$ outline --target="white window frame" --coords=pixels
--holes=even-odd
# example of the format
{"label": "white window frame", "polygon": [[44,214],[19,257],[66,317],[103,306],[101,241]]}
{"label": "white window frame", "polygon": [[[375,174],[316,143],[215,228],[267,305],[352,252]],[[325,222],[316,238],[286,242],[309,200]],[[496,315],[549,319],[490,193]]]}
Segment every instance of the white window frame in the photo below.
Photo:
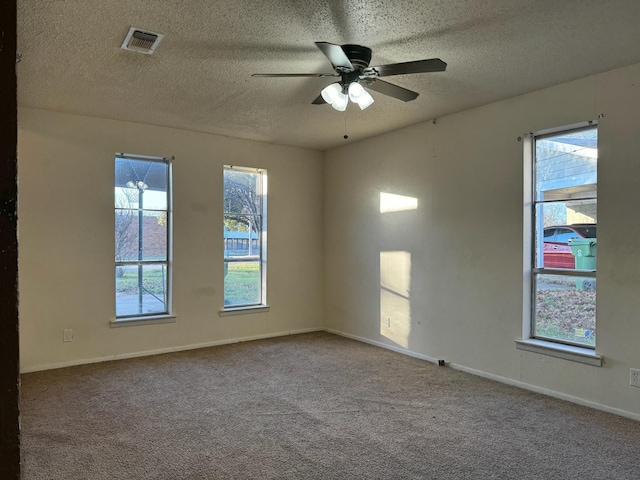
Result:
{"label": "white window frame", "polygon": [[595,277],[597,273],[581,270],[549,269],[535,265],[536,227],[535,174],[536,148],[535,144],[536,138],[563,132],[575,131],[592,127],[597,127],[597,121],[593,120],[530,133],[523,136],[524,158],[523,247],[523,297],[522,338],[515,341],[516,347],[521,350],[555,357],[595,366],[602,366],[603,357],[596,352],[596,347],[581,346],[538,338],[534,337],[535,307],[534,301],[535,293],[535,276],[543,274],[564,275],[568,276]]}
{"label": "white window frame", "polygon": [[[136,266],[141,267],[148,264],[161,264],[165,266],[166,274],[165,311],[145,313],[141,312],[135,314],[117,315],[117,298],[114,304],[116,308],[115,320],[111,321],[111,326],[116,327],[132,325],[140,325],[162,323],[175,323],[175,317],[172,313],[172,235],[173,230],[172,203],[172,163],[174,158],[150,156],[124,153],[116,153],[114,162],[120,159],[126,159],[137,161],[157,162],[165,165],[167,174],[166,181],[166,210],[162,210],[166,217],[166,260],[128,260],[115,262],[115,268],[126,266]],[[114,205],[114,212],[122,208]],[[142,211],[148,210],[143,207]],[[155,209],[151,210],[160,211]]]}
{"label": "white window frame", "polygon": [[[260,265],[261,274],[260,297],[260,302],[255,304],[229,305],[224,304],[220,311],[220,316],[268,312],[270,308],[267,302],[267,202],[268,194],[267,181],[268,179],[267,170],[259,168],[223,165],[223,173],[231,170],[261,175],[260,176],[259,186],[261,199],[261,220],[260,247],[258,252],[250,257],[228,257],[223,253],[223,263],[225,272],[228,264],[250,260],[257,261]],[[223,223],[226,212],[226,205],[223,187]],[[224,292],[223,286],[223,303],[225,303]],[[223,247],[223,252],[227,250]]]}

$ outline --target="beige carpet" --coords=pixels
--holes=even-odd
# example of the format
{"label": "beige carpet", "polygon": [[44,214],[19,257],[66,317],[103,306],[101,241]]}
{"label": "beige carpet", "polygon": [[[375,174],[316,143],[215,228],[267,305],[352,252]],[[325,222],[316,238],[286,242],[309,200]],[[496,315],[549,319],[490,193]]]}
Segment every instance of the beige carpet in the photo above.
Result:
{"label": "beige carpet", "polygon": [[327,333],[314,333],[157,356],[27,374],[22,376],[22,452],[24,479],[486,479],[640,479],[640,423],[479,378]]}

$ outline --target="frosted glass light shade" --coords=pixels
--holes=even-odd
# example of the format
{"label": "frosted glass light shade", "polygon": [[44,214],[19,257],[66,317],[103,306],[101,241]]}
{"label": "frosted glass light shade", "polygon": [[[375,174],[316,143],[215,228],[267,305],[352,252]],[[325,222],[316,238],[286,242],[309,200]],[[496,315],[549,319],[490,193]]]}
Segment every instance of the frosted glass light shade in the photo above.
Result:
{"label": "frosted glass light shade", "polygon": [[338,83],[333,83],[324,88],[321,92],[322,98],[329,104],[333,104],[335,100],[342,91],[342,86]]}
{"label": "frosted glass light shade", "polygon": [[339,111],[345,111],[347,107],[349,96],[340,92],[332,104],[333,108]]}
{"label": "frosted glass light shade", "polygon": [[373,98],[367,91],[363,89],[363,92],[359,97],[357,102],[361,110],[365,109],[373,103],[374,103],[374,99]]}
{"label": "frosted glass light shade", "polygon": [[374,102],[373,98],[360,84],[356,82],[352,82],[349,86],[349,97],[351,101],[358,104],[361,110],[363,110],[369,106]]}
{"label": "frosted glass light shade", "polygon": [[359,99],[363,94],[365,92],[363,87],[358,83],[354,81],[354,82],[350,83],[348,90],[349,96],[350,99],[355,103],[359,103]]}

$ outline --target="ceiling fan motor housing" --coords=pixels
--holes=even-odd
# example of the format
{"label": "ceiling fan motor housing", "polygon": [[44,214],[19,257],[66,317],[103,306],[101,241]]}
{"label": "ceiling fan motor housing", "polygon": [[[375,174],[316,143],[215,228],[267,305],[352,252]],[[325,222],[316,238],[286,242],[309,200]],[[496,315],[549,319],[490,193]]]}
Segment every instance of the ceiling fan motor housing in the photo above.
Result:
{"label": "ceiling fan motor housing", "polygon": [[356,70],[361,71],[365,68],[368,67],[371,60],[372,52],[370,48],[364,46],[351,44],[347,44],[341,46],[346,55]]}

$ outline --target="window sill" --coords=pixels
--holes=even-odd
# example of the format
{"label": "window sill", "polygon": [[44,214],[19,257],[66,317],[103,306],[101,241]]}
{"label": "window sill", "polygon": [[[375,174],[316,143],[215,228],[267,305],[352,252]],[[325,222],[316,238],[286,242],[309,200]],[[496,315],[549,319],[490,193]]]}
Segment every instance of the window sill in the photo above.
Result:
{"label": "window sill", "polygon": [[260,313],[266,313],[270,311],[270,307],[267,305],[262,305],[258,306],[244,307],[230,308],[224,309],[219,311],[219,316],[223,317],[226,316],[240,315]]}
{"label": "window sill", "polygon": [[591,349],[573,346],[559,344],[557,343],[534,339],[528,339],[524,340],[515,340],[516,348],[525,351],[551,356],[594,366],[601,367],[603,362],[603,357]]}
{"label": "window sill", "polygon": [[176,316],[170,315],[159,315],[157,316],[134,317],[128,318],[124,318],[113,320],[110,323],[111,328],[126,327],[132,326],[149,325],[155,324],[176,323]]}

